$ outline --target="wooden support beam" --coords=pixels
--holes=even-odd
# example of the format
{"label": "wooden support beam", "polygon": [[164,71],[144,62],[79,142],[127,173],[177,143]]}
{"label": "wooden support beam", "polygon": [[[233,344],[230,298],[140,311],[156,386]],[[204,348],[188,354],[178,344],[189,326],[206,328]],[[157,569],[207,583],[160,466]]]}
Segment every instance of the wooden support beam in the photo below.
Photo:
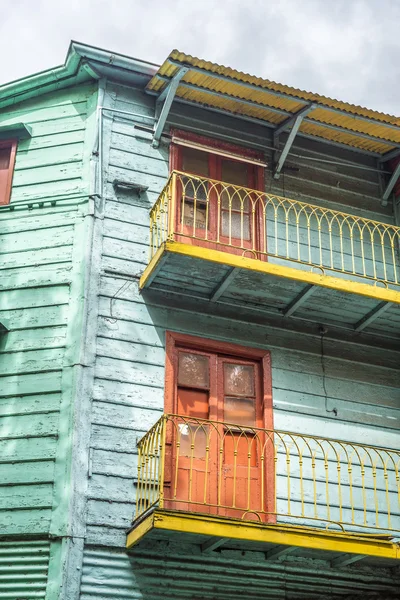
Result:
{"label": "wooden support beam", "polygon": [[378,163],[382,164],[383,163],[388,161],[399,156],[400,156],[400,150],[399,148],[395,148],[395,149],[390,151],[386,153],[380,158],[378,159]]}
{"label": "wooden support beam", "polygon": [[[155,125],[153,140],[153,147],[158,147],[161,136],[163,130],[174,98],[180,81],[189,70],[189,67],[181,67],[161,93],[157,100],[157,106],[159,107],[163,101],[164,102],[158,119]],[[156,113],[159,111],[156,108]]]}
{"label": "wooden support beam", "polygon": [[211,294],[210,299],[211,302],[216,302],[226,290],[230,284],[231,284],[238,272],[238,268],[231,268],[225,276],[221,280],[214,289]]}
{"label": "wooden support beam", "polygon": [[358,332],[362,331],[385,312],[393,305],[389,302],[380,302],[375,308],[370,311],[361,319],[354,325],[354,331]]}
{"label": "wooden support beam", "polygon": [[288,129],[293,126],[297,118],[300,116],[304,117],[312,111],[317,106],[313,104],[310,104],[305,106],[296,113],[294,114],[277,126],[273,133],[274,139],[276,139],[280,134]]}
{"label": "wooden support beam", "polygon": [[331,567],[338,567],[347,566],[354,563],[358,562],[362,560],[367,557],[365,555],[349,554],[345,554],[342,556],[332,560],[331,563]]}
{"label": "wooden support beam", "polygon": [[391,193],[399,178],[400,174],[400,162],[399,162],[392,174],[385,190],[382,197],[382,202],[385,206]]}
{"label": "wooden support beam", "polygon": [[276,167],[274,174],[274,179],[279,179],[281,170],[282,170],[284,163],[292,145],[302,122],[305,116],[305,114],[314,108],[314,104],[305,108],[306,109],[301,109],[297,114],[290,118],[290,123],[292,127],[281,154]]}
{"label": "wooden support beam", "polygon": [[210,553],[227,542],[229,540],[226,538],[219,538],[211,537],[211,538],[202,544],[201,545],[201,552],[204,553]]}
{"label": "wooden support beam", "polygon": [[317,288],[313,285],[307,285],[297,296],[282,312],[283,316],[286,317],[292,316],[297,309],[312,295]]}
{"label": "wooden support beam", "polygon": [[279,559],[279,558],[290,554],[294,552],[297,548],[296,546],[287,546],[281,545],[267,552],[266,553],[266,560],[275,560]]}

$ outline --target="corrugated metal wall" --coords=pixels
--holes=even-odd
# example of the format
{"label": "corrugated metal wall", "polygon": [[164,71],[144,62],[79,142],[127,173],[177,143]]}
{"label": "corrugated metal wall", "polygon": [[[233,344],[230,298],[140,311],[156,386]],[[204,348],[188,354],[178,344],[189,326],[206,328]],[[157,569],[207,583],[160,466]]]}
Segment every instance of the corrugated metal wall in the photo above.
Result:
{"label": "corrugated metal wall", "polygon": [[14,541],[0,542],[0,598],[7,600],[29,600],[35,598],[46,598],[46,590],[50,547],[48,540],[30,541],[17,539]]}
{"label": "corrugated metal wall", "polygon": [[81,591],[80,600],[91,600],[95,598],[98,600],[105,598],[119,600],[123,598],[138,599],[143,598],[136,581],[134,566],[130,557],[122,550],[115,550],[89,547],[85,549],[81,583]]}

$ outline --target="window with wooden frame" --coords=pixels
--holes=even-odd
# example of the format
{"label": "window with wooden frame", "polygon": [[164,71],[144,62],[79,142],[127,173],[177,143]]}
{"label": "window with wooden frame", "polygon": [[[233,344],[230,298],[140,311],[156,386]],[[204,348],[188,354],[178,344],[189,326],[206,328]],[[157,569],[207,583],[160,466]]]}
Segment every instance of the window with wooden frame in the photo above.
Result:
{"label": "window with wooden frame", "polygon": [[17,140],[9,140],[1,141],[0,139],[0,205],[5,205],[10,202],[12,182],[14,169],[17,144]]}
{"label": "window with wooden frame", "polygon": [[187,510],[230,517],[254,519],[269,522],[274,521],[274,464],[271,371],[270,352],[171,332],[166,333],[166,347],[165,413],[169,414],[166,439],[167,445],[165,491],[166,507],[178,510]]}
{"label": "window with wooden frame", "polygon": [[263,192],[265,187],[264,177],[265,167],[262,156],[259,152],[174,129],[170,155],[170,170],[179,172],[176,178],[176,193],[177,203],[176,210],[175,233],[179,236],[177,241],[219,249],[224,249],[236,254],[256,253],[265,249],[265,240],[262,205],[256,192]]}

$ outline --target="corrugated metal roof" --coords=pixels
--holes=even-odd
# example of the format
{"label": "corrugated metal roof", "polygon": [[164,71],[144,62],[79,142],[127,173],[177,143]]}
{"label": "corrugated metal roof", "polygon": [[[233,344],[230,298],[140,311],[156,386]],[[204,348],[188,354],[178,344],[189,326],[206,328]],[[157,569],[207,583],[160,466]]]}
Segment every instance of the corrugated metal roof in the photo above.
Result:
{"label": "corrugated metal roof", "polygon": [[303,119],[299,132],[382,155],[400,146],[400,118],[277,83],[196,58],[178,51],[174,49],[147,85],[147,90],[159,94],[182,66],[190,66],[189,70],[180,81],[176,96],[184,100],[224,110],[228,112],[265,121],[274,126],[279,125],[310,103],[318,104],[316,108]]}

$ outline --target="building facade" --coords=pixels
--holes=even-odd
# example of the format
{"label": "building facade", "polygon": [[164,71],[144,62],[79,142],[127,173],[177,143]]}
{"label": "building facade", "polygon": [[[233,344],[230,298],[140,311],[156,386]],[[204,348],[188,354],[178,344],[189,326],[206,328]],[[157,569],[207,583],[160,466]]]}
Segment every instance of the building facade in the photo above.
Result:
{"label": "building facade", "polygon": [[400,569],[399,215],[398,196],[400,125],[395,117],[254,77],[173,51],[161,66],[72,42],[65,65],[0,87],[0,472],[0,597],[19,600],[162,599],[223,600],[240,595],[247,599],[391,599],[399,597]]}

